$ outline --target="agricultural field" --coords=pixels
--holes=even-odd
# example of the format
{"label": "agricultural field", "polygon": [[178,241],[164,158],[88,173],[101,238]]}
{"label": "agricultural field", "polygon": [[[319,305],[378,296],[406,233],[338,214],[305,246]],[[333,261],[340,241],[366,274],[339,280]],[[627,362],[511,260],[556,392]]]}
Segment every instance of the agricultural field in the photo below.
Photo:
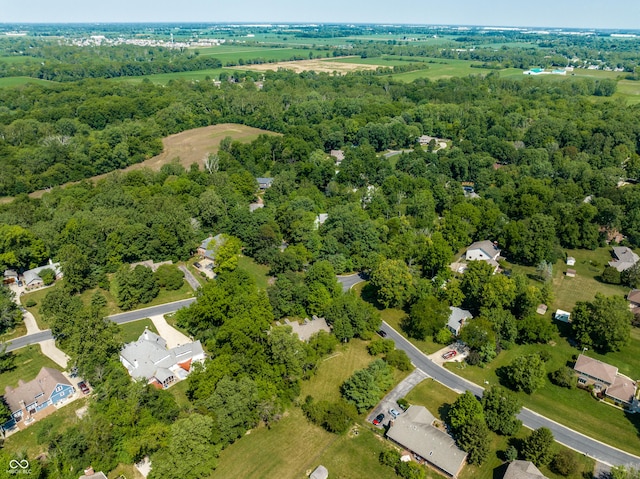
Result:
{"label": "agricultural field", "polygon": [[328,60],[321,60],[315,59],[313,60],[305,60],[285,62],[260,64],[254,65],[246,65],[242,68],[246,70],[257,71],[267,71],[271,70],[276,71],[281,68],[294,71],[296,73],[301,73],[305,71],[312,71],[330,73],[336,72],[340,74],[344,74],[355,71],[370,70],[374,70],[379,66],[374,64],[363,64],[348,62],[341,62],[334,59]]}
{"label": "agricultural field", "polygon": [[317,55],[326,56],[330,52],[311,49],[293,48],[262,48],[258,47],[254,48],[223,46],[217,47],[209,47],[198,49],[201,55],[206,56],[211,56],[221,61],[223,65],[230,63],[239,63],[241,60],[246,61],[258,59],[268,62],[286,61],[294,57],[308,58],[311,53],[314,57]]}
{"label": "agricultural field", "polygon": [[55,83],[50,81],[29,77],[6,77],[4,78],[0,78],[0,88],[20,86],[32,83],[44,85]]}

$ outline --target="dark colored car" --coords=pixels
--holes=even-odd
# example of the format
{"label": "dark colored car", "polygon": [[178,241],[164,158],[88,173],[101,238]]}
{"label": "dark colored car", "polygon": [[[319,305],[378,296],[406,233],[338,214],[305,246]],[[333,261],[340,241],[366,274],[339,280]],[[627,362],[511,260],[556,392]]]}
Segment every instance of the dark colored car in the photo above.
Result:
{"label": "dark colored car", "polygon": [[82,391],[83,394],[89,394],[90,390],[86,383],[83,381],[82,381],[77,384],[78,388]]}
{"label": "dark colored car", "polygon": [[378,330],[377,333],[379,335],[383,338],[384,338],[388,335],[387,334],[386,332],[382,330]]}
{"label": "dark colored car", "polygon": [[373,421],[373,424],[376,425],[380,425],[385,418],[385,414],[381,413],[375,417]]}

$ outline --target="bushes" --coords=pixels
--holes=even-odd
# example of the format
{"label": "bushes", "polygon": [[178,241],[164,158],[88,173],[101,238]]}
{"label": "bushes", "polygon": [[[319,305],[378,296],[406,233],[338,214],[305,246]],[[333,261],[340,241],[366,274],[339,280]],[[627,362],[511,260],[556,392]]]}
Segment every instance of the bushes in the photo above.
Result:
{"label": "bushes", "polygon": [[552,383],[558,386],[563,387],[570,389],[574,388],[576,385],[576,377],[572,368],[565,366],[551,373],[550,373],[549,377]]}
{"label": "bushes", "polygon": [[359,413],[361,413],[376,405],[386,390],[390,388],[393,382],[392,371],[391,367],[381,359],[377,359],[370,364],[367,368],[355,371],[353,375],[344,382],[341,388],[342,394],[345,399],[356,406]]}
{"label": "bushes", "polygon": [[169,290],[178,290],[183,284],[184,273],[174,265],[164,264],[159,267],[154,274],[154,276],[159,287]]}
{"label": "bushes", "polygon": [[396,344],[390,339],[374,339],[367,347],[369,354],[375,356],[381,354],[386,354],[394,350]]}
{"label": "bushes", "polygon": [[400,453],[395,450],[385,450],[379,454],[379,462],[383,465],[385,465],[394,469],[397,475],[404,479],[426,479],[426,471],[421,466],[414,462],[402,462]]}
{"label": "bushes", "polygon": [[387,354],[384,359],[389,365],[396,368],[401,371],[408,371],[412,369],[412,364],[409,358],[404,350],[400,350],[394,349]]}
{"label": "bushes", "polygon": [[25,302],[25,306],[29,308],[33,307],[37,305],[37,302],[34,300],[30,298]]}
{"label": "bushes", "polygon": [[346,432],[357,418],[357,410],[353,405],[342,399],[335,402],[323,401],[314,402],[312,396],[306,396],[302,409],[310,421],[322,427],[330,432],[340,434]]}
{"label": "bushes", "polygon": [[567,449],[563,449],[553,457],[552,461],[550,466],[553,471],[563,476],[569,476],[578,467],[578,463],[575,452]]}

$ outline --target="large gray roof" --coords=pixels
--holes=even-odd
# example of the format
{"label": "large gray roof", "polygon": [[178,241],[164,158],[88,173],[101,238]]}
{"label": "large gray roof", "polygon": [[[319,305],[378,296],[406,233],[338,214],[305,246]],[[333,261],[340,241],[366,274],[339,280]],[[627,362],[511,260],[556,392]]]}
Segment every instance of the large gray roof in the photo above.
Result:
{"label": "large gray roof", "polygon": [[171,349],[167,349],[165,340],[149,330],[145,330],[137,341],[126,344],[120,353],[121,358],[128,364],[128,369],[132,377],[149,379],[156,378],[161,382],[172,375],[170,368],[199,356],[203,356],[204,352],[200,341],[191,342]]}
{"label": "large gray roof", "polygon": [[613,247],[613,252],[616,259],[609,262],[610,266],[615,268],[621,272],[626,270],[630,268],[637,263],[640,259],[640,257],[629,248],[627,247]]}
{"label": "large gray roof", "polygon": [[61,270],[60,263],[52,263],[28,270],[23,273],[23,279],[26,286],[36,283],[43,282],[39,275],[42,271],[46,269],[50,269],[54,271],[55,275],[58,276],[61,274]]}
{"label": "large gray roof", "polygon": [[502,479],[534,479],[541,478],[546,479],[546,476],[543,475],[533,463],[529,461],[515,460],[510,463]]}
{"label": "large gray roof", "polygon": [[473,315],[469,311],[456,307],[450,307],[451,312],[446,325],[456,331],[459,331],[465,319],[473,318]]}
{"label": "large gray roof", "polygon": [[394,420],[387,434],[389,438],[423,458],[441,470],[452,476],[456,476],[465,461],[466,453],[457,447],[452,437],[432,425],[434,418],[426,408],[413,405],[403,414]]}

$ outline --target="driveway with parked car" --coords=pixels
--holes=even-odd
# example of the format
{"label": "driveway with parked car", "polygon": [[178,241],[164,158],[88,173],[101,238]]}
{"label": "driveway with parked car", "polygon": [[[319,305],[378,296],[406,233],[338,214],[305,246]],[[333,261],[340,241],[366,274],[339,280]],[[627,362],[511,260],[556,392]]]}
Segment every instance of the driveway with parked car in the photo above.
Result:
{"label": "driveway with parked car", "polygon": [[[388,393],[376,407],[372,411],[368,416],[368,420],[377,426],[382,427],[388,424],[389,421],[399,416],[403,412],[402,408],[398,405],[397,400],[403,398],[418,384],[429,376],[420,369],[416,369],[396,386],[392,391]],[[381,415],[385,416],[377,422],[375,420]]]}

